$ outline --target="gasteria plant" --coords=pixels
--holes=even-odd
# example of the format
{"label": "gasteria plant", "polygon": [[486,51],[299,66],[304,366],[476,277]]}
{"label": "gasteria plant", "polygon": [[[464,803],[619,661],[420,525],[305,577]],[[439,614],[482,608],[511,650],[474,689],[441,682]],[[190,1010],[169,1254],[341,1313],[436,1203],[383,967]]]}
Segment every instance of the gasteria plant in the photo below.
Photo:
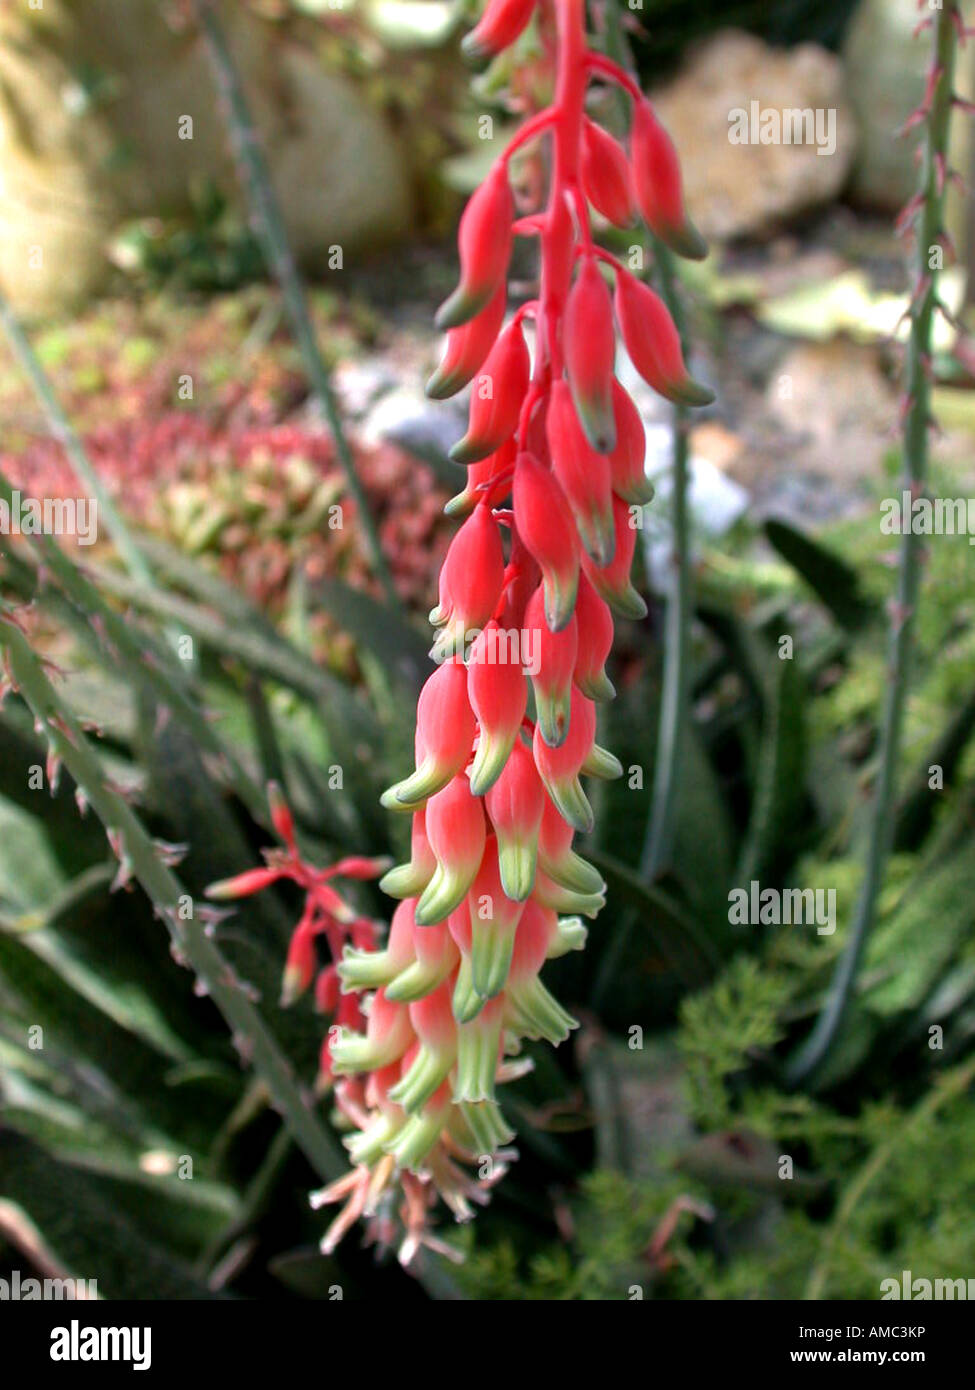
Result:
{"label": "gasteria plant", "polygon": [[[438,312],[437,325],[447,331],[446,350],[426,389],[441,399],[473,382],[468,427],[451,456],[469,469],[466,485],[447,508],[465,519],[445,558],[433,622],[437,665],[418,698],[415,771],[384,794],[385,807],[413,815],[411,860],[388,871],[380,885],[399,901],[384,950],[361,922],[318,992],[328,1004],[339,981],[343,998],[322,1055],[340,1112],[355,1132],[346,1140],[354,1168],[317,1198],[346,1204],[323,1241],[328,1250],[359,1215],[374,1217],[372,1235],[387,1239],[390,1192],[403,1192],[404,1261],[429,1237],[424,1219],[438,1193],[461,1220],[505,1169],[513,1136],[498,1104],[496,1087],[526,1068],[518,1056],[524,1038],[560,1044],[576,1024],[539,979],[544,961],[584,946],[585,926],[603,905],[605,886],[597,870],[572,849],[574,835],[591,830],[594,816],[580,779],[618,777],[618,760],[595,742],[597,705],[615,694],[604,667],[613,640],[613,612],[639,619],[646,607],[629,580],[640,508],[650,499],[641,415],[615,376],[616,326],[637,370],[660,395],[689,406],[712,399],[687,373],[676,328],[663,301],[592,239],[590,205],[614,224],[629,225],[638,210],[657,237],[682,256],[701,256],[704,248],[686,213],[676,152],[649,104],[625,71],[587,46],[584,0],[492,0],[464,47],[478,55],[495,55],[516,39],[535,12],[556,73],[554,102],[527,120],[470,199],[459,227],[460,283]],[[544,136],[550,152],[547,207],[516,218],[509,168],[517,151]],[[539,238],[540,291],[505,323],[508,261],[514,235]],[[591,81],[617,83],[633,101],[630,151],[585,114]],[[289,958],[289,985],[311,981],[310,943],[322,881],[308,870],[309,906]],[[223,894],[251,891],[284,868],[274,860],[267,869],[223,887]],[[332,937],[344,914],[325,912]],[[534,324],[532,354],[524,330]]]}

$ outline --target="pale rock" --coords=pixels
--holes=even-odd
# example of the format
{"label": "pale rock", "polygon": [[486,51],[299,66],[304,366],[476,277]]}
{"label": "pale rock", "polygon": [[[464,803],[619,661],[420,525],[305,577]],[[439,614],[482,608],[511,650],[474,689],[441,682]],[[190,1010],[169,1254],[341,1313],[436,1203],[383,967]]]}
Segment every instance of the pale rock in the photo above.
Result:
{"label": "pale rock", "polygon": [[[164,216],[186,211],[194,182],[210,177],[239,202],[238,183],[212,73],[203,44],[193,29],[173,31],[156,0],[86,0],[83,6],[47,0],[42,11],[0,7],[0,224],[4,232],[0,258],[0,283],[19,310],[30,315],[64,310],[96,288],[108,268],[103,249],[108,231],[124,216]],[[398,139],[352,81],[322,66],[314,51],[236,3],[218,6],[265,152],[293,251],[306,269],[327,270],[338,246],[345,264],[361,250],[395,242],[410,229],[413,208],[410,169]],[[103,76],[103,98],[80,110],[74,73],[82,66]],[[30,279],[24,268],[25,251],[42,246],[41,268]]]}
{"label": "pale rock", "polygon": [[[680,154],[689,214],[706,238],[721,241],[747,235],[764,234],[806,210],[830,202],[844,189],[857,143],[853,112],[844,95],[842,67],[838,59],[817,45],[803,44],[789,50],[774,49],[755,36],[726,30],[705,43],[692,56],[682,73],[668,86],[653,94],[654,103]],[[831,153],[820,153],[817,144],[731,143],[735,111],[751,113],[755,102],[759,111],[806,110],[835,113],[835,147]],[[829,135],[829,125],[823,124],[822,134]]]}

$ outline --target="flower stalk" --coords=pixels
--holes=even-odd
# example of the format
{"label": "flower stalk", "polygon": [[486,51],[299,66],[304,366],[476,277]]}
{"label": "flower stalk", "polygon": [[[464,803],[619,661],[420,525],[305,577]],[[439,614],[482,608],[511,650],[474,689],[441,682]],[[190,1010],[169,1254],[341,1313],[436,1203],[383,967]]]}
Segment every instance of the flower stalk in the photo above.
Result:
{"label": "flower stalk", "polygon": [[[436,316],[448,335],[443,358],[427,389],[439,399],[471,383],[468,429],[451,453],[469,474],[447,511],[465,519],[449,547],[431,620],[437,632],[432,654],[437,664],[418,701],[414,769],[384,793],[387,810],[412,817],[411,859],[386,873],[379,886],[400,900],[384,948],[347,941],[334,965],[342,990],[322,1060],[348,1133],[351,1172],[316,1196],[316,1204],[344,1203],[323,1241],[327,1252],[361,1216],[372,1240],[388,1244],[400,1219],[400,1260],[410,1262],[423,1245],[451,1253],[429,1230],[429,1213],[440,1197],[457,1220],[467,1220],[516,1155],[502,1104],[503,1085],[531,1065],[522,1053],[527,1040],[561,1044],[577,1025],[540,978],[546,961],[585,946],[586,926],[605,903],[603,877],[572,846],[594,823],[585,782],[620,776],[620,762],[597,742],[597,705],[615,694],[605,671],[616,615],[641,618],[647,610],[629,576],[644,501],[645,436],[639,413],[615,376],[617,333],[649,385],[669,399],[689,405],[711,399],[687,374],[676,326],[662,300],[594,242],[591,206],[628,218],[635,209],[683,254],[701,250],[685,213],[674,147],[626,71],[589,51],[584,0],[490,0],[472,46],[496,52],[534,13],[555,73],[553,104],[532,116],[499,157],[460,218],[460,282]],[[592,81],[615,83],[634,106],[639,137],[614,149],[609,181],[592,151],[609,149],[585,110]],[[509,168],[516,154],[533,141],[546,141],[549,173],[543,207],[516,218]],[[538,240],[539,291],[505,322],[508,262],[514,235]]]}
{"label": "flower stalk", "polygon": [[[948,144],[952,109],[959,101],[953,91],[956,52],[965,30],[957,0],[947,0],[919,28],[932,30],[932,56],[925,98],[906,128],[922,127],[920,190],[905,209],[901,225],[914,228],[914,283],[909,315],[910,321],[903,406],[902,486],[917,498],[927,485],[928,433],[933,423],[931,411],[931,340],[934,317],[939,308],[937,267],[946,238],[944,215],[948,180]],[[795,1086],[814,1076],[829,1055],[847,1015],[862,953],[876,914],[876,904],[894,836],[898,767],[914,644],[914,626],[920,590],[923,559],[923,539],[906,529],[901,541],[896,594],[890,606],[888,676],[880,737],[878,770],[874,786],[864,872],[851,931],[816,1026],[787,1066],[787,1080]]]}

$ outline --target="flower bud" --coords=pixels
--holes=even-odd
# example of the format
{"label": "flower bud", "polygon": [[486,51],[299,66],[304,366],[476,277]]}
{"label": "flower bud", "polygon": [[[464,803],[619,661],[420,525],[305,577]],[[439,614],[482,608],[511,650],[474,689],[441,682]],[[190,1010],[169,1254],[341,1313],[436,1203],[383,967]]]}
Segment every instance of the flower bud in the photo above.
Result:
{"label": "flower bud", "polygon": [[414,1035],[406,1006],[387,1001],[381,988],[373,997],[369,1012],[365,1035],[342,1029],[331,1043],[332,1069],[336,1075],[376,1070],[398,1060],[412,1043]]}
{"label": "flower bud", "polygon": [[459,1026],[457,1032],[457,1060],[453,1094],[455,1101],[494,1101],[495,1079],[501,1056],[502,1028],[505,1006],[503,995],[487,1000],[475,1018]]}
{"label": "flower bud", "polygon": [[472,987],[484,999],[494,998],[504,987],[507,979],[517,925],[525,902],[512,899],[505,889],[501,875],[497,840],[488,838],[483,860],[468,897],[471,932],[469,954]]}
{"label": "flower bud", "polygon": [[566,739],[556,748],[549,747],[542,737],[540,728],[536,726],[533,742],[533,754],[536,767],[548,793],[563,817],[578,830],[586,832],[592,829],[593,817],[592,810],[579,781],[580,773],[593,745],[595,730],[595,714],[593,704],[573,688],[569,729]]}
{"label": "flower bud", "polygon": [[409,1005],[410,1021],[420,1045],[400,1081],[389,1092],[389,1099],[413,1113],[425,1104],[447,1077],[456,1056],[457,1028],[450,1005],[450,988],[444,984]]}
{"label": "flower bud", "polygon": [[586,119],[583,124],[581,170],[583,187],[589,202],[611,223],[620,228],[630,227],[636,218],[636,204],[630,167],[625,150],[615,138],[591,120]]}
{"label": "flower bud", "polygon": [[380,889],[391,897],[403,899],[418,896],[428,884],[436,866],[436,861],[426,837],[425,828],[425,811],[421,808],[414,813],[411,830],[411,857],[408,863],[392,867],[379,882]]}
{"label": "flower bud", "polygon": [[467,432],[449,451],[451,459],[462,464],[473,463],[498,450],[516,430],[522,405],[529,385],[530,359],[521,324],[513,321],[501,334],[473,383]]}
{"label": "flower bud", "polygon": [[415,899],[407,899],[398,904],[393,914],[386,946],[383,950],[359,949],[346,945],[337,972],[344,992],[372,990],[385,986],[411,964],[414,958],[413,937]]}
{"label": "flower bud", "polygon": [[609,566],[596,567],[586,555],[582,556],[583,571],[598,594],[616,613],[638,621],[648,612],[644,600],[632,585],[630,576],[636,543],[637,528],[633,523],[630,507],[614,495],[613,503],[616,544],[614,558]]}
{"label": "flower bud", "polygon": [[515,437],[511,436],[498,450],[468,466],[464,488],[447,502],[444,508],[445,514],[452,517],[467,516],[481,501],[488,509],[499,505],[510,492],[517,449]]}
{"label": "flower bud", "polygon": [[607,456],[593,449],[581,427],[569,388],[564,381],[556,381],[552,387],[548,405],[546,427],[553,472],[572,510],[583,546],[597,564],[607,564],[612,557],[615,540],[611,500],[611,468]]}
{"label": "flower bud", "polygon": [[426,828],[429,842],[437,861],[437,869],[416,905],[415,920],[418,926],[432,925],[443,920],[465,897],[478,870],[484,851],[486,832],[482,803],[471,794],[467,776],[460,774],[429,800],[426,810]]}
{"label": "flower bud", "polygon": [[667,307],[650,287],[621,269],[617,274],[616,293],[616,311],[624,343],[635,368],[654,390],[667,399],[686,406],[702,406],[714,401],[714,392],[690,378],[684,363],[679,335]]}
{"label": "flower bud", "polygon": [[556,914],[532,902],[527,905],[518,927],[508,984],[505,993],[505,1024],[520,1035],[535,1039],[544,1039],[556,1046],[566,1039],[577,1023],[557,1002],[540,980],[539,972],[547,957],[551,941],[559,933]]}
{"label": "flower bud", "polygon": [[669,135],[657,119],[648,101],[635,102],[630,139],[634,186],[639,207],[648,227],[677,254],[692,259],[703,259],[707,253],[706,245],[687,215],[684,205],[681,173],[677,154]]}
{"label": "flower bud", "polygon": [[574,614],[567,626],[557,633],[552,633],[545,620],[542,590],[538,587],[529,602],[525,614],[525,629],[532,637],[534,661],[531,679],[535,697],[536,717],[544,741],[551,747],[557,747],[565,738],[569,728],[572,684],[578,649],[577,620]]}
{"label": "flower bud", "polygon": [[507,633],[493,619],[480,634],[472,646],[468,664],[468,697],[478,720],[478,742],[470,772],[470,788],[475,797],[485,794],[497,780],[509,758],[524,718],[527,704],[527,687],[519,652],[514,649]]}
{"label": "flower bud", "polygon": [[575,614],[577,633],[577,657],[573,678],[575,683],[585,696],[595,701],[603,701],[615,698],[615,690],[605,671],[605,663],[612,646],[614,631],[613,620],[608,606],[593,588],[587,577],[583,575],[580,579]]}
{"label": "flower bud", "polygon": [[336,967],[331,965],[319,971],[315,981],[314,998],[315,1008],[318,1013],[334,1013],[339,1001],[340,991],[340,983]]}
{"label": "flower bud", "polygon": [[446,656],[463,656],[467,632],[482,629],[491,619],[500,599],[504,575],[504,556],[498,523],[487,505],[479,505],[451,540],[440,575],[439,586],[439,604],[429,615],[432,624],[440,628],[432,652],[434,660],[442,661]]}
{"label": "flower bud", "polygon": [[462,51],[470,60],[479,60],[496,55],[515,42],[526,27],[535,8],[535,0],[489,0],[480,21],[461,42]]}
{"label": "flower bud", "polygon": [[573,613],[579,570],[579,545],[572,513],[554,474],[529,453],[521,453],[516,464],[513,489],[513,504],[518,533],[522,541],[541,569],[544,589],[546,622],[554,632],[567,625]]}
{"label": "flower bud", "polygon": [[457,327],[469,321],[487,305],[504,281],[510,257],[514,205],[505,162],[498,161],[488,177],[470,198],[460,220],[458,238],[461,273],[459,286],[437,312],[435,323],[440,330]]}
{"label": "flower bud", "polygon": [[612,490],[625,501],[635,505],[645,505],[652,500],[654,489],[646,474],[646,433],[639,411],[627,391],[614,378],[613,387],[613,398],[617,435],[616,444],[609,457]]}
{"label": "flower bud", "polygon": [[605,886],[599,871],[571,849],[575,828],[564,818],[551,800],[546,799],[539,835],[539,866],[549,880],[573,892],[587,896],[599,895],[604,892]]}
{"label": "flower bud", "polygon": [[412,926],[412,958],[386,987],[387,998],[400,1002],[413,1002],[437,988],[456,968],[459,957],[456,946],[444,922],[429,926]]}
{"label": "flower bud", "polygon": [[290,942],[283,974],[280,1004],[285,1008],[295,1001],[311,984],[316,968],[316,962],[314,940],[315,930],[302,925],[293,932]]}
{"label": "flower bud", "polygon": [[506,895],[514,901],[523,901],[531,894],[536,868],[538,835],[545,802],[544,792],[531,756],[525,744],[518,740],[502,774],[485,798],[487,812],[496,834],[500,876]]}
{"label": "flower bud", "polygon": [[426,385],[425,392],[431,399],[445,399],[452,396],[470,381],[485,361],[501,330],[507,301],[506,285],[503,280],[492,297],[481,311],[467,323],[449,330],[443,358]]}
{"label": "flower bud", "polygon": [[615,422],[612,399],[616,346],[611,295],[593,257],[587,257],[583,262],[568,297],[564,319],[563,340],[566,370],[573,400],[584,434],[595,451],[608,454],[615,445]]}
{"label": "flower bud", "polygon": [[380,800],[387,809],[414,809],[449,783],[466,765],[469,760],[476,727],[467,692],[467,672],[462,662],[448,661],[437,668],[427,680],[420,694],[417,707],[417,769],[411,776],[386,791]]}

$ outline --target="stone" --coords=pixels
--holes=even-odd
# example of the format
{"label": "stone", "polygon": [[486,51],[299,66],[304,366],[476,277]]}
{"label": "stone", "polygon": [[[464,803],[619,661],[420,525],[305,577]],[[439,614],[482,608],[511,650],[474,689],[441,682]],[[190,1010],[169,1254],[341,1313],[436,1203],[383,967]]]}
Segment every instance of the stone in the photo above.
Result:
{"label": "stone", "polygon": [[913,195],[917,182],[913,140],[892,138],[923,97],[928,44],[912,36],[919,19],[916,0],[861,0],[846,34],[841,55],[847,72],[847,89],[856,114],[859,136],[850,192],[857,201],[880,211],[895,212]]}
{"label": "stone", "polygon": [[[915,0],[860,0],[844,41],[842,56],[846,72],[846,84],[855,111],[858,127],[858,145],[849,191],[852,201],[871,210],[895,215],[914,194],[919,183],[915,158],[918,131],[903,139],[894,136],[923,98],[931,50],[930,33],[914,34],[921,17]],[[954,185],[950,185],[946,215],[948,230],[960,252],[971,245],[970,199]],[[962,119],[951,122],[950,162],[970,183],[972,166],[972,121]],[[955,85],[960,94],[971,100],[973,93],[973,67],[963,50],[956,66]],[[963,8],[967,24],[975,24],[975,3],[967,0]]]}
{"label": "stone", "polygon": [[[731,30],[721,32],[695,51],[678,78],[652,96],[655,104],[681,155],[687,201],[691,217],[705,236],[719,242],[743,236],[765,235],[805,211],[835,199],[845,186],[855,151],[856,128],[852,109],[844,95],[842,67],[838,59],[817,45],[806,43],[789,50],[774,49],[755,36]],[[804,143],[785,143],[794,132],[789,112],[810,113],[795,134]]]}
{"label": "stone", "polygon": [[[63,0],[47,0],[41,11],[0,6],[0,219],[4,226],[0,283],[22,313],[45,313],[73,307],[78,297],[97,288],[108,268],[103,249],[107,232],[122,217],[176,216],[188,208],[193,185],[210,178],[242,207],[237,178],[207,51],[195,30],[171,28],[157,0],[85,0],[83,11]],[[251,106],[294,254],[307,270],[338,270],[359,252],[395,242],[410,229],[413,213],[410,167],[397,137],[354,82],[323,65],[311,44],[296,42],[285,27],[270,24],[239,4],[223,0],[218,9]],[[93,100],[80,93],[73,73],[84,68],[99,75],[100,87]],[[44,269],[29,280],[23,270],[24,249],[42,244]]]}

